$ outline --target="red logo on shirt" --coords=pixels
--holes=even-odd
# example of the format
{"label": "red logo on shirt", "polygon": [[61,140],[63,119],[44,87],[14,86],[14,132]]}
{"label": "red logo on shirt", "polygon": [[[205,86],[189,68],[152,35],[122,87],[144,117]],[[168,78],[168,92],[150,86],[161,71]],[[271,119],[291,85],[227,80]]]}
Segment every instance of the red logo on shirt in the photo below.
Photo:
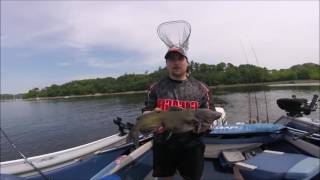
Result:
{"label": "red logo on shirt", "polygon": [[170,108],[168,107],[174,106],[184,108],[198,109],[199,105],[199,102],[195,101],[184,101],[168,99],[159,99],[158,98],[156,107],[162,109],[164,111],[166,111]]}

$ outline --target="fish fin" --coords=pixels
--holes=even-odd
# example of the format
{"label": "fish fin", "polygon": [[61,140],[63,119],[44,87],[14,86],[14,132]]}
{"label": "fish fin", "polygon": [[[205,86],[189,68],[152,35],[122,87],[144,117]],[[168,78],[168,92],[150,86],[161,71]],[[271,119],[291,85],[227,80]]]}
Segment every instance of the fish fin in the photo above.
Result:
{"label": "fish fin", "polygon": [[126,143],[131,143],[133,140],[133,130],[130,130],[126,138]]}
{"label": "fish fin", "polygon": [[202,122],[200,120],[199,122],[197,130],[197,133],[200,133],[202,126]]}
{"label": "fish fin", "polygon": [[133,141],[135,149],[139,148],[139,133],[137,133],[133,139]]}
{"label": "fish fin", "polygon": [[131,129],[130,130],[126,139],[126,143],[133,143],[136,150],[139,146],[139,131],[138,133],[135,127],[134,127]]}
{"label": "fish fin", "polygon": [[171,137],[173,133],[172,132],[171,130],[166,138],[166,141],[168,141]]}
{"label": "fish fin", "polygon": [[168,111],[182,111],[183,109],[183,108],[175,106],[170,106],[168,109]]}

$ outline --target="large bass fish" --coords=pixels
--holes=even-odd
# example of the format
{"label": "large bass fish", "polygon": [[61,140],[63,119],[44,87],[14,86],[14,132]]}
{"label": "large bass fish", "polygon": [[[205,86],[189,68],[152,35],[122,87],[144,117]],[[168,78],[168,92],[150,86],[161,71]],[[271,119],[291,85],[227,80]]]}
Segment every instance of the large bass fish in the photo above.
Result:
{"label": "large bass fish", "polygon": [[129,133],[128,140],[129,141],[133,140],[136,147],[140,146],[139,145],[139,132],[143,133],[148,132],[148,133],[153,132],[157,130],[162,126],[165,130],[169,130],[173,133],[181,133],[189,131],[194,131],[195,133],[199,133],[207,131],[210,127],[213,122],[221,117],[221,113],[207,109],[183,109],[172,107],[168,110],[170,111],[151,112],[147,114],[141,116],[137,118],[137,122]]}

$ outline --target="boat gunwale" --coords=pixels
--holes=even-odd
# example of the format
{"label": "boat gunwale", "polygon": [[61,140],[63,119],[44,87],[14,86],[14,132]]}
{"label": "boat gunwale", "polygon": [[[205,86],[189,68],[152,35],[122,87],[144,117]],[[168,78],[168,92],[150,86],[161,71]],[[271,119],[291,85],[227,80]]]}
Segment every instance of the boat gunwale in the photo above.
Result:
{"label": "boat gunwale", "polygon": [[[120,136],[118,133],[86,144],[85,144],[67,149],[37,156],[26,158],[30,161],[39,169],[46,169],[65,164],[69,164],[76,161],[79,158],[87,156],[91,154],[98,154],[99,150],[101,150],[109,146],[112,146],[120,142],[126,138],[126,136]],[[27,164],[25,159],[19,159],[15,160],[0,162],[1,173],[12,174],[24,174],[34,170],[29,164]]]}

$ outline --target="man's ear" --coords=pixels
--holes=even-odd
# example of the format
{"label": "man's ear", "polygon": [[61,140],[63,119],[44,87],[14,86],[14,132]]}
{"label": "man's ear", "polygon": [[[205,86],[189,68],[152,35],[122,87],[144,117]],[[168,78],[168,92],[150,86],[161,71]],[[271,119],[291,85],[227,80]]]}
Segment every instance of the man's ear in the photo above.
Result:
{"label": "man's ear", "polygon": [[166,58],[166,68],[168,65],[168,60]]}

